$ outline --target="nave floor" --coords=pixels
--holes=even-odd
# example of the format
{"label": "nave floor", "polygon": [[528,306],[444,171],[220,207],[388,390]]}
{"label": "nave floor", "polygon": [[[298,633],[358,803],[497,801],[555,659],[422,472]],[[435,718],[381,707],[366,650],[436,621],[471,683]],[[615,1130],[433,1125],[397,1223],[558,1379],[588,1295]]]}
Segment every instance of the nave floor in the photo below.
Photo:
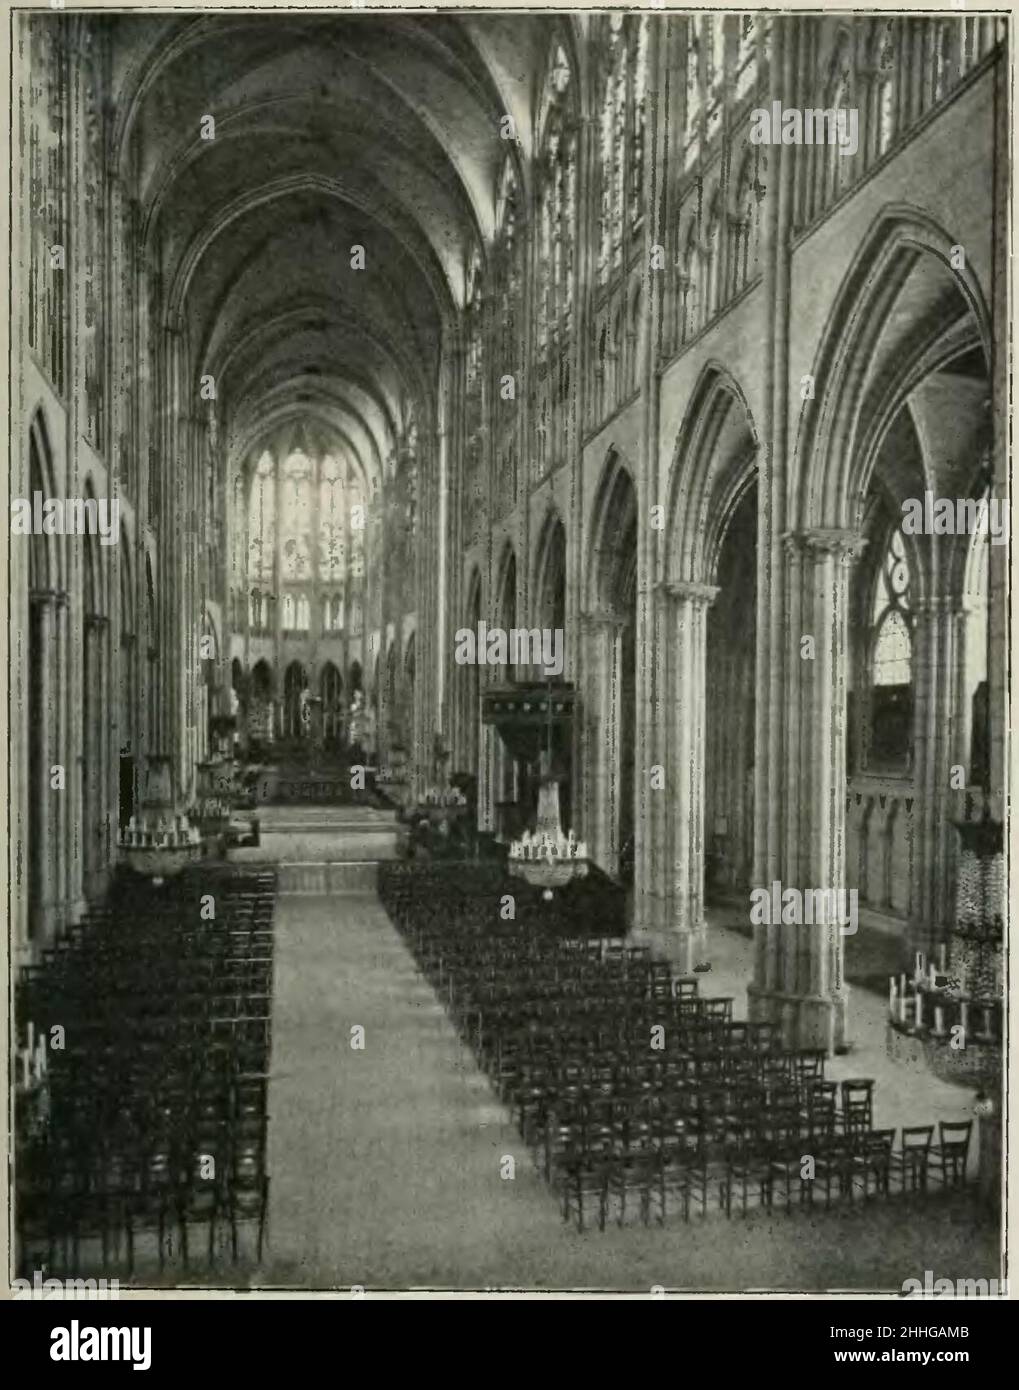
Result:
{"label": "nave floor", "polygon": [[[993,1277],[998,1274],[996,1232],[990,1224],[975,1225],[969,1198],[930,1202],[918,1212],[881,1201],[865,1212],[742,1218],[672,1219],[666,1227],[630,1225],[580,1233],[560,1221],[555,1197],[533,1169],[530,1155],[466,1049],[462,1052],[444,1012],[373,893],[341,897],[280,896],[277,907],[272,1076],[269,1091],[269,1226],[265,1265],[248,1273],[251,1284],[303,1288],[592,1288],[646,1293],[654,1286],[724,1290],[752,1288],[898,1290],[907,1277]],[[876,1122],[902,1124],[900,1101],[929,1122],[951,1101],[948,1115],[967,1115],[968,1092],[945,1087],[951,1097],[937,1096],[933,1077],[900,1076],[887,1118],[880,1101],[891,1098],[892,1063],[882,1062],[883,1029],[870,1050],[839,1061],[832,1075],[875,1075]],[[711,993],[725,993],[724,981],[748,978],[739,951],[750,944],[719,927],[712,946]],[[350,1048],[351,1027],[365,1028],[365,1050]],[[499,1176],[505,1154],[516,1159],[513,1181]]]}

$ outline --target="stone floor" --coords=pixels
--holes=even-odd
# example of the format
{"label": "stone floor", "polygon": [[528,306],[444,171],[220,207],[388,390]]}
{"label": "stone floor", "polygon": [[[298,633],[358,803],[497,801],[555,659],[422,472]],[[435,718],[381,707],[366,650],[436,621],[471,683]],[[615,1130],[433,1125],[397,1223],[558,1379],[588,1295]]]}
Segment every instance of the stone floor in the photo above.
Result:
{"label": "stone floor", "polygon": [[[469,1054],[463,1053],[441,1007],[373,894],[339,897],[280,896],[277,919],[277,953],[269,1148],[269,1247],[263,1269],[238,1272],[245,1283],[306,1288],[580,1288],[646,1292],[654,1285],[685,1289],[898,1290],[908,1277],[994,1277],[998,1272],[996,1228],[977,1217],[970,1199],[933,1199],[918,1208],[882,1203],[847,1213],[704,1220],[581,1232],[562,1224],[556,1203]],[[888,1125],[969,1115],[969,1093],[895,1068],[883,1053],[883,1002],[861,991],[853,997],[859,1051],[832,1064],[832,1075],[875,1075],[878,1123]],[[704,991],[744,999],[751,944],[735,932],[716,927],[710,938],[711,971],[702,978]],[[352,1028],[364,1028],[364,1049],[351,1048]]]}

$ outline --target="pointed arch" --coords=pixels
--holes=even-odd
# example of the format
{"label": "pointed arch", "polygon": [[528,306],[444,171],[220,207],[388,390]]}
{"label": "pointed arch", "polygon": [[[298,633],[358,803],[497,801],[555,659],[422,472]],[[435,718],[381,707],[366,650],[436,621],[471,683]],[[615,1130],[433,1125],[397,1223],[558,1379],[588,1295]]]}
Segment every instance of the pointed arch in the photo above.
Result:
{"label": "pointed arch", "polygon": [[894,312],[900,292],[924,255],[932,257],[948,272],[975,321],[986,361],[990,361],[991,330],[989,313],[983,290],[968,259],[963,270],[950,266],[954,240],[929,214],[909,205],[889,205],[879,214],[860,246],[836,296],[822,334],[815,374],[815,400],[804,401],[797,426],[794,459],[792,526],[801,528],[820,527],[852,528],[857,525],[865,491],[867,461],[857,446],[861,399],[878,344]]}
{"label": "pointed arch", "polygon": [[618,451],[613,448],[608,455],[594,499],[590,527],[591,541],[585,587],[590,610],[608,613],[627,609],[629,588],[636,578],[637,496],[633,472]]}
{"label": "pointed arch", "polygon": [[668,489],[668,532],[665,579],[712,584],[727,523],[739,501],[756,480],[756,464],[759,436],[745,394],[731,373],[719,361],[706,362],[696,383],[676,441]]}
{"label": "pointed arch", "polygon": [[565,527],[557,508],[550,506],[540,531],[536,548],[532,592],[535,597],[534,615],[540,625],[552,629],[565,628],[567,547]]}

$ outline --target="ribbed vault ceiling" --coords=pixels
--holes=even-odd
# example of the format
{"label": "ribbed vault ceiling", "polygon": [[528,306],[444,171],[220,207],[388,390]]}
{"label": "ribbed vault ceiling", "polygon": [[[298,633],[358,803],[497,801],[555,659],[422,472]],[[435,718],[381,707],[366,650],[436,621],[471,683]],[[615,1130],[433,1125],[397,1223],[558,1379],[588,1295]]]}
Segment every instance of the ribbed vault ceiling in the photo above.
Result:
{"label": "ribbed vault ceiling", "polygon": [[[436,400],[439,363],[453,312],[464,300],[467,267],[474,245],[488,246],[494,230],[498,179],[509,147],[499,131],[504,115],[513,115],[523,155],[530,153],[533,97],[550,46],[553,20],[538,16],[261,16],[236,15],[178,19],[123,17],[107,21],[118,28],[120,69],[116,74],[115,148],[127,186],[137,190],[146,252],[160,272],[164,314],[187,333],[196,376],[211,374],[216,380],[217,409],[231,452],[252,451],[301,413],[344,445],[370,480],[393,450],[412,408],[424,424]],[[351,246],[364,246],[365,269],[352,269]],[[201,139],[205,116],[215,120],[215,139]]]}

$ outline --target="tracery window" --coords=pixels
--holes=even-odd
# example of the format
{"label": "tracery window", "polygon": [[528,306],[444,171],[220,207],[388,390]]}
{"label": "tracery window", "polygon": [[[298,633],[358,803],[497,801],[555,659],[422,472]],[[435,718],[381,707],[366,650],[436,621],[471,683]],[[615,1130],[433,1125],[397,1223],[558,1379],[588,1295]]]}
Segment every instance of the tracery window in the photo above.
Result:
{"label": "tracery window", "polygon": [[901,531],[897,527],[891,534],[875,576],[870,635],[870,704],[868,765],[875,770],[909,768],[912,744],[913,615],[910,597],[910,572]]}
{"label": "tracery window", "polygon": [[622,263],[627,219],[632,232],[643,214],[643,173],[645,144],[648,17],[615,13],[604,21],[601,59],[602,101],[599,129],[599,155],[601,188],[599,222],[599,283],[603,284]]}
{"label": "tracery window", "polygon": [[725,67],[725,16],[720,14],[706,14],[687,20],[687,48],[685,82],[686,116],[684,137],[685,155],[684,166],[688,171],[696,163],[701,151],[701,136],[710,141],[721,129]]}
{"label": "tracery window", "polygon": [[729,230],[730,246],[729,268],[732,294],[737,294],[757,275],[759,254],[760,218],[760,204],[763,193],[757,174],[757,161],[760,156],[758,147],[747,150],[738,180],[733,215],[730,220]]}
{"label": "tracery window", "polygon": [[911,679],[911,644],[910,577],[901,531],[894,530],[876,582],[873,616],[874,651],[872,662],[874,684],[881,685],[908,684]]}
{"label": "tracery window", "polygon": [[871,108],[872,118],[876,123],[877,134],[874,153],[878,158],[890,148],[895,134],[895,100],[896,92],[895,75],[897,59],[897,38],[898,28],[896,19],[885,19],[874,20],[874,33],[871,44],[869,64],[874,91]]}
{"label": "tracery window", "polygon": [[744,14],[738,17],[740,26],[736,62],[736,99],[739,100],[753,90],[757,82],[758,71],[757,50],[757,35],[755,31],[755,16],[748,14]]}
{"label": "tracery window", "polygon": [[281,549],[283,565],[282,572],[285,580],[303,580],[311,577],[311,559],[313,526],[312,485],[313,465],[311,460],[302,450],[295,450],[286,460],[282,468],[281,489]]}
{"label": "tracery window", "polygon": [[468,267],[465,333],[466,350],[466,465],[464,513],[468,536],[474,538],[480,523],[482,496],[482,461],[484,409],[484,302],[480,251],[476,246]]}
{"label": "tracery window", "polygon": [[542,134],[538,207],[540,265],[539,279],[538,340],[540,349],[546,349],[552,336],[565,335],[572,307],[575,243],[577,134],[568,97],[571,80],[571,70],[563,48],[557,45],[550,67],[543,104],[541,128]]}
{"label": "tracery window", "polygon": [[344,540],[345,520],[345,506],[343,469],[338,459],[328,454],[321,462],[321,479],[319,487],[319,578],[326,582],[334,582],[343,577],[346,557]]}
{"label": "tracery window", "polygon": [[505,370],[510,371],[518,356],[517,331],[517,308],[521,290],[519,232],[519,193],[515,166],[511,157],[507,156],[501,179],[497,212],[497,230],[493,255],[494,281],[494,296],[497,307],[499,362],[509,364]]}
{"label": "tracery window", "polygon": [[701,326],[701,320],[703,263],[697,235],[697,223],[694,218],[689,225],[683,256],[682,309],[682,341],[687,341],[697,333]]}
{"label": "tracery window", "polygon": [[275,528],[275,465],[270,453],[264,452],[257,464],[249,498],[248,527],[248,548],[249,556],[248,579],[256,584],[271,584],[274,578]]}
{"label": "tracery window", "polygon": [[328,449],[301,446],[280,454],[265,449],[253,470],[245,507],[243,478],[235,489],[236,556],[243,556],[243,517],[247,518],[247,613],[251,631],[266,635],[273,627],[276,601],[284,632],[310,633],[313,613],[323,632],[343,631],[347,588],[364,577],[365,491],[347,458]]}
{"label": "tracery window", "polygon": [[933,21],[935,27],[933,39],[933,58],[930,74],[931,91],[930,95],[932,103],[936,103],[944,97],[948,90],[952,80],[952,65],[953,31],[958,24],[949,19]]}

